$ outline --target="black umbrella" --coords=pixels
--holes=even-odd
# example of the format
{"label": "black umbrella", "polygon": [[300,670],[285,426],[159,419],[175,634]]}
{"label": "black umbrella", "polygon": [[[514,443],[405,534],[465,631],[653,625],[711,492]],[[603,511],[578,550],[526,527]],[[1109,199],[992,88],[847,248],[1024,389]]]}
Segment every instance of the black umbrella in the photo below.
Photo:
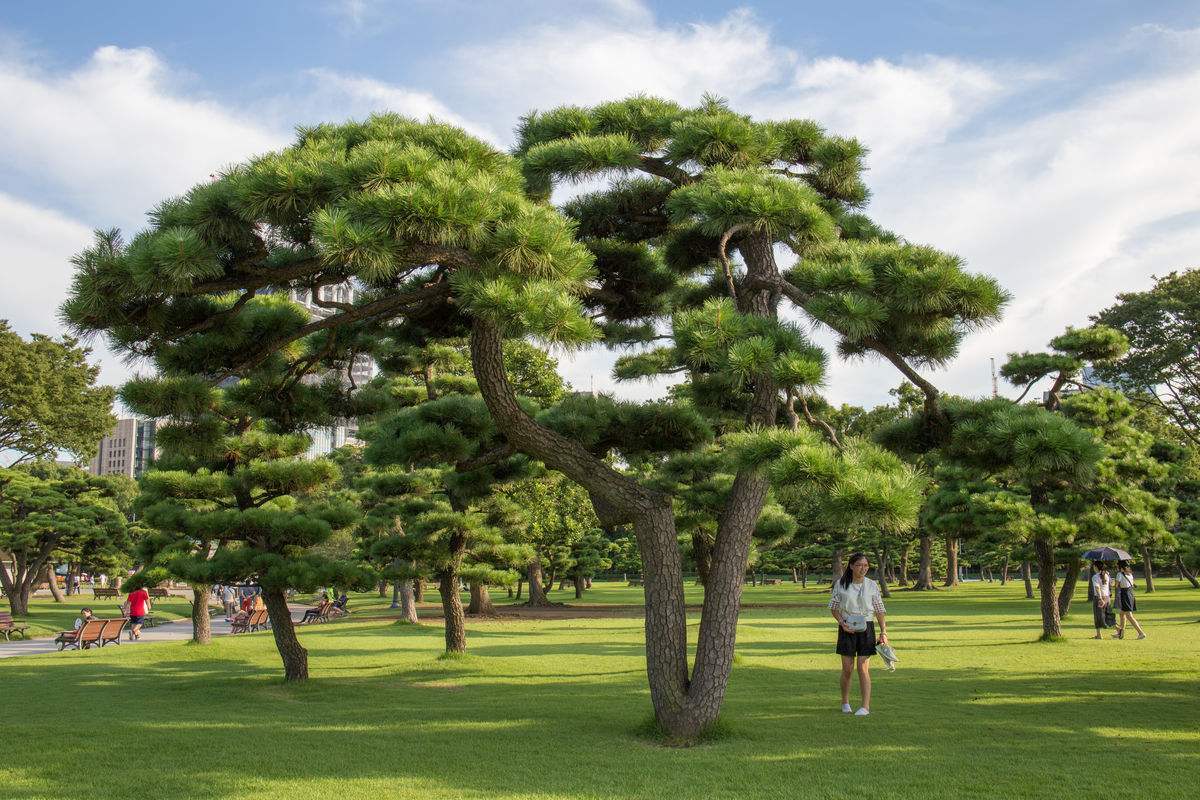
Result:
{"label": "black umbrella", "polygon": [[1109,561],[1132,560],[1132,556],[1124,550],[1117,548],[1105,546],[1105,547],[1096,548],[1083,553],[1082,558],[1087,560],[1098,561]]}

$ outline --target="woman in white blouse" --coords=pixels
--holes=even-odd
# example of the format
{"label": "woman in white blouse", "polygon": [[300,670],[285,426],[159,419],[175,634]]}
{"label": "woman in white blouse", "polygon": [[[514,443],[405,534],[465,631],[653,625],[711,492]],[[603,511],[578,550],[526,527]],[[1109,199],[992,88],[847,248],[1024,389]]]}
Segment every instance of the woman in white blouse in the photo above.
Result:
{"label": "woman in white blouse", "polygon": [[[831,614],[839,626],[836,649],[842,660],[842,668],[840,682],[843,713],[852,713],[849,701],[850,684],[857,665],[862,702],[855,715],[864,716],[870,714],[871,684],[868,659],[876,653],[876,643],[887,643],[885,609],[878,583],[866,577],[870,564],[863,552],[850,555],[844,574],[833,584],[829,606]],[[874,623],[869,620],[873,616],[878,621],[880,633],[876,640]]]}
{"label": "woman in white blouse", "polygon": [[1109,626],[1106,617],[1106,612],[1111,606],[1112,582],[1104,562],[1096,561],[1093,564],[1094,573],[1091,579],[1091,584],[1093,600],[1094,624],[1096,631],[1094,639],[1102,639],[1102,631]]}
{"label": "woman in white blouse", "polygon": [[1114,638],[1122,639],[1124,635],[1124,630],[1127,623],[1132,624],[1138,634],[1138,639],[1146,639],[1146,634],[1134,615],[1137,607],[1134,589],[1134,579],[1130,562],[1125,559],[1118,563],[1118,568],[1114,579],[1117,586],[1118,599],[1116,605],[1116,609],[1119,614],[1119,620]]}

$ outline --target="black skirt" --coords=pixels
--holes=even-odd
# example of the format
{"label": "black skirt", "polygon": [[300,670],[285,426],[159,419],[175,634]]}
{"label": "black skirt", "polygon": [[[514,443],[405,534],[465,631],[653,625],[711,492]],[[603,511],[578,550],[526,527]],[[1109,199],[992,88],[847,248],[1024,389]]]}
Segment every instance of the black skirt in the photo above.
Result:
{"label": "black skirt", "polygon": [[1119,588],[1118,593],[1118,609],[1123,612],[1132,612],[1136,611],[1136,599],[1132,588]]}
{"label": "black skirt", "polygon": [[876,640],[873,622],[868,622],[865,631],[850,633],[840,626],[838,628],[836,651],[839,655],[852,657],[856,656],[869,657],[876,654]]}

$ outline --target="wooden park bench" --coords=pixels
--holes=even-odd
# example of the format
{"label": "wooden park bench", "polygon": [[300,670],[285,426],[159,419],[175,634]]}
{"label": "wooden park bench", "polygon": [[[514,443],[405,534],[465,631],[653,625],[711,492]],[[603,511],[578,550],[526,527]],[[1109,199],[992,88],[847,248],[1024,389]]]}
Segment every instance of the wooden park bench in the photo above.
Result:
{"label": "wooden park bench", "polygon": [[19,633],[23,639],[27,637],[28,625],[17,625],[10,613],[4,612],[0,612],[0,632],[4,637],[6,641],[11,641],[10,636],[14,633]]}
{"label": "wooden park bench", "polygon": [[261,609],[251,611],[246,619],[242,621],[236,621],[232,624],[231,633],[235,634],[265,629],[269,623],[268,616],[266,609]]}
{"label": "wooden park bench", "polygon": [[116,587],[105,587],[93,586],[94,597],[97,599],[108,598],[116,598],[120,597],[120,590]]}
{"label": "wooden park bench", "polygon": [[168,588],[155,587],[148,589],[149,597],[153,599],[165,599],[171,596]]}
{"label": "wooden park bench", "polygon": [[113,643],[120,644],[121,635],[127,622],[124,617],[114,619],[94,619],[87,622],[77,630],[61,632],[55,640],[60,650],[71,649],[88,649],[93,646],[101,647]]}
{"label": "wooden park bench", "polygon": [[782,583],[781,579],[775,578],[766,578],[761,581],[762,585],[766,586],[769,585],[778,585]]}

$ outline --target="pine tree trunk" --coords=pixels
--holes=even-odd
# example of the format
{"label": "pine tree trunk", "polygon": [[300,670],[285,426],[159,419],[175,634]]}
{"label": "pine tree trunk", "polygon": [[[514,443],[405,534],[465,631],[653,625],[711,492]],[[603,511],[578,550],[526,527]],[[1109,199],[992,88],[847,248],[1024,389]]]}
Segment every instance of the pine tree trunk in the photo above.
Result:
{"label": "pine tree trunk", "polygon": [[575,593],[575,598],[580,600],[583,596],[584,588],[584,579],[580,576],[576,576],[573,578],[573,582]]}
{"label": "pine tree trunk", "polygon": [[518,580],[515,596],[515,599],[521,599],[523,590],[524,580],[520,578]]}
{"label": "pine tree trunk", "polygon": [[470,602],[467,611],[468,614],[477,615],[486,615],[490,616],[495,615],[495,610],[487,585],[482,583],[470,582]]}
{"label": "pine tree trunk", "polygon": [[283,590],[279,588],[263,590],[263,596],[277,649],[280,655],[284,668],[286,680],[291,681],[305,680],[309,677],[308,670],[307,651],[299,642]]}
{"label": "pine tree trunk", "polygon": [[911,587],[915,590],[934,590],[932,567],[932,537],[928,535],[922,535],[919,539],[919,569],[916,583]]}
{"label": "pine tree trunk", "polygon": [[587,590],[591,590],[593,587],[593,579],[590,575],[584,579],[584,588]]}
{"label": "pine tree trunk", "polygon": [[1150,548],[1146,545],[1141,545],[1141,552],[1143,559],[1145,577],[1146,593],[1150,593],[1154,592],[1154,583],[1152,554]]}
{"label": "pine tree trunk", "polygon": [[526,605],[530,606],[541,607],[552,605],[542,584],[543,575],[540,560],[536,557],[529,562],[527,569],[528,585],[528,600]]}
{"label": "pine tree trunk", "polygon": [[398,580],[392,580],[392,598],[390,606],[390,609],[396,609],[400,607],[400,585],[402,581]]}
{"label": "pine tree trunk", "polygon": [[1060,620],[1068,617],[1082,565],[1082,559],[1077,555],[1073,555],[1069,561],[1063,583],[1058,595],[1057,602]]}
{"label": "pine tree trunk", "polygon": [[876,575],[880,588],[881,597],[890,598],[891,594],[888,587],[887,568],[887,557],[886,552],[879,552],[877,555],[877,564]]}
{"label": "pine tree trunk", "polygon": [[448,571],[440,576],[439,588],[441,595],[445,627],[446,652],[465,652],[467,648],[464,614],[459,589],[459,581],[457,575]]}
{"label": "pine tree trunk", "polygon": [[381,598],[385,598],[387,595],[387,582],[380,580],[377,585],[378,596]]}
{"label": "pine tree trunk", "polygon": [[1021,571],[1026,593],[1026,599],[1034,599],[1034,593],[1032,583],[1032,568],[1030,560],[1026,559],[1022,561]]}
{"label": "pine tree trunk", "polygon": [[832,568],[832,575],[831,584],[836,581],[841,577],[844,570],[843,559],[843,550],[839,547],[835,547],[832,554],[831,566]]}
{"label": "pine tree trunk", "polygon": [[424,602],[424,598],[425,582],[423,578],[416,578],[413,580],[414,594],[415,601],[419,603]]}
{"label": "pine tree trunk", "polygon": [[959,564],[958,560],[960,540],[956,537],[950,536],[946,536],[946,549],[947,565],[945,581],[943,585],[946,587],[955,587],[960,584],[958,570]]}
{"label": "pine tree trunk", "polygon": [[707,585],[711,562],[712,544],[711,538],[704,530],[696,529],[692,535],[692,552],[697,571],[697,579],[701,586]]}
{"label": "pine tree trunk", "polygon": [[57,583],[57,579],[52,564],[47,564],[42,578],[47,581],[50,592],[53,598],[56,603],[65,603],[65,598]]}
{"label": "pine tree trunk", "polygon": [[801,570],[801,584],[802,588],[807,588],[807,566]]}
{"label": "pine tree trunk", "polygon": [[413,582],[408,580],[403,580],[395,583],[399,586],[400,602],[400,620],[406,622],[417,625],[418,621]]}
{"label": "pine tree trunk", "polygon": [[193,594],[191,606],[191,612],[193,632],[192,641],[196,644],[208,644],[211,640],[211,620],[208,605],[208,597],[212,586],[199,584],[190,584]]}
{"label": "pine tree trunk", "polygon": [[798,569],[793,565],[791,568],[792,581],[794,584],[799,583]]}
{"label": "pine tree trunk", "polygon": [[911,541],[905,543],[902,548],[900,562],[899,566],[898,581],[899,586],[906,587],[909,585],[909,564],[912,545]]}
{"label": "pine tree trunk", "polygon": [[1060,616],[1056,594],[1056,564],[1053,544],[1047,540],[1038,538],[1033,541],[1038,564],[1038,585],[1043,628],[1042,639],[1053,639],[1061,636]]}
{"label": "pine tree trunk", "polygon": [[1000,582],[1002,586],[1007,584],[1009,577],[1010,562],[1008,556],[1005,556],[1000,576]]}
{"label": "pine tree trunk", "polygon": [[1182,561],[1181,554],[1176,553],[1175,558],[1176,565],[1179,571],[1181,578],[1188,580],[1193,588],[1200,589],[1200,583],[1195,574],[1189,571]]}

